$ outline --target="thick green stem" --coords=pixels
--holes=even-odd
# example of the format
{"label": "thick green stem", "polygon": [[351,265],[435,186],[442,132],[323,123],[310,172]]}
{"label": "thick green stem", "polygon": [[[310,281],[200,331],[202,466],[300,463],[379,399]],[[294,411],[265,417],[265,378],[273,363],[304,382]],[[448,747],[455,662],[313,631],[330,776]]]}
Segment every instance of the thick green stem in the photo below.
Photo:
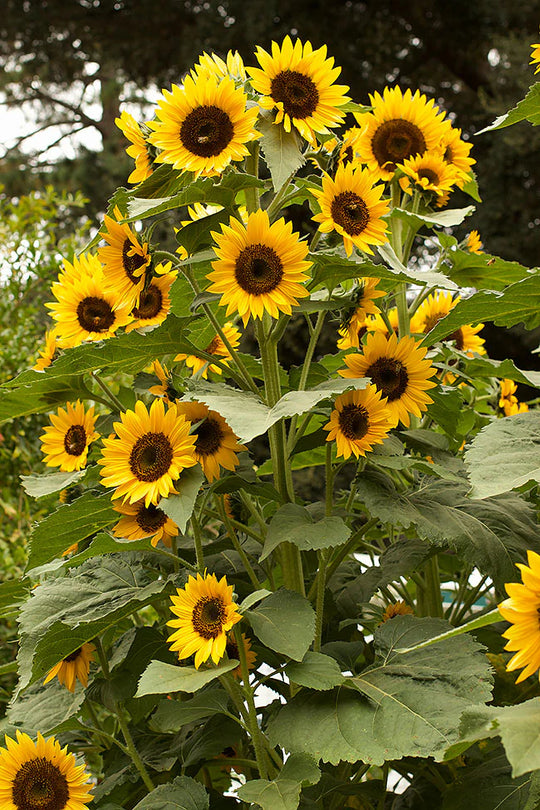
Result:
{"label": "thick green stem", "polygon": [[261,585],[245,552],[241,545],[239,540],[223,505],[221,498],[217,495],[216,499],[218,510],[225,525],[230,539],[235,549],[239,555],[252,584],[256,590],[260,589]]}
{"label": "thick green stem", "polygon": [[192,515],[190,520],[194,538],[198,573],[202,575],[204,574],[204,557],[202,541],[202,536],[199,523],[194,513]]}
{"label": "thick green stem", "polygon": [[279,212],[281,208],[282,203],[285,197],[292,178],[292,174],[277,192],[267,208],[267,212],[269,219],[271,223],[274,218]]}
{"label": "thick green stem", "polygon": [[263,740],[262,737],[262,732],[258,724],[257,715],[254,699],[254,694],[249,682],[249,672],[247,658],[240,628],[236,625],[234,628],[234,633],[237,646],[241,669],[244,694],[248,708],[247,715],[247,721],[250,731],[260,777],[263,779],[268,779],[268,772]]}
{"label": "thick green stem", "polygon": [[[259,174],[259,153],[260,149],[259,142],[257,141],[250,144],[250,151],[245,163],[246,173],[258,178]],[[246,208],[249,214],[253,213],[259,209],[259,189],[251,187],[245,189]]]}
{"label": "thick green stem", "polygon": [[326,586],[326,569],[328,557],[328,550],[324,549],[318,552],[317,594],[316,605],[316,616],[315,637],[313,645],[314,652],[319,652],[321,647],[322,630],[324,609],[324,601]]}
{"label": "thick green stem", "polygon": [[104,393],[105,393],[109,403],[113,405],[114,408],[121,412],[125,412],[125,407],[111,390],[108,386],[100,377],[96,372],[92,371],[91,374],[92,377]]}
{"label": "thick green stem", "polygon": [[438,561],[437,555],[434,556],[428,560],[424,567],[424,586],[417,584],[417,612],[421,616],[443,617],[443,610]]}

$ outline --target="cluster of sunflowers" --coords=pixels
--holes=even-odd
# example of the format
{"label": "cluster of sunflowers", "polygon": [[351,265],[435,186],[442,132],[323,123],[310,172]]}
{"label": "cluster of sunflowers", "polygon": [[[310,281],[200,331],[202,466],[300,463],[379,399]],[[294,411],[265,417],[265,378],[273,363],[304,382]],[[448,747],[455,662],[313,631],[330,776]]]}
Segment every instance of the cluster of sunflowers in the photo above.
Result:
{"label": "cluster of sunflowers", "polygon": [[[166,210],[183,207],[185,189],[195,189],[187,216],[175,229],[180,246],[173,254],[151,244],[152,233],[135,230],[127,213],[114,200],[99,235],[106,244],[64,262],[48,307],[55,322],[34,369],[45,372],[62,352],[115,337],[120,329],[143,336],[161,326],[174,308],[174,286],[186,280],[209,322],[211,339],[171,354],[172,360],[155,357],[149,368],[152,381],[130,409],[97,373],[91,377],[101,391],[94,398],[119,416],[112,424],[78,399],[53,413],[41,439],[45,464],[68,474],[85,469],[91,444],[99,441],[99,419],[108,426],[97,461],[103,487],[111,489],[114,509],[123,516],[111,529],[116,539],[145,540],[195,573],[172,597],[169,644],[180,660],[194,656],[194,667],[228,658],[240,660],[237,676],[247,689],[248,719],[260,775],[267,774],[248,677],[255,661],[249,639],[234,626],[243,618],[227,580],[206,572],[201,525],[193,512],[190,518],[197,564],[178,558],[177,539],[183,532],[168,513],[173,497],[181,497],[190,471],[199,464],[208,484],[197,478],[195,490],[207,488],[239,467],[248,442],[213,404],[211,387],[220,376],[272,410],[282,398],[276,347],[296,311],[307,313],[310,340],[296,390],[306,392],[312,360],[329,310],[344,312],[337,334],[338,356],[328,363],[330,385],[304,409],[283,412],[268,428],[274,486],[285,503],[296,502],[289,454],[313,423],[323,433],[328,475],[333,482],[332,465],[353,458],[360,462],[396,428],[428,426],[432,392],[438,384],[466,386],[460,362],[485,353],[481,323],[458,325],[440,354],[428,334],[461,303],[459,296],[431,284],[419,290],[422,272],[407,276],[407,266],[416,232],[447,204],[452,191],[474,193],[471,146],[437,105],[420,93],[393,87],[371,96],[369,109],[351,103],[345,86],[336,84],[340,71],[325,50],[288,38],[268,51],[256,49],[257,67],[245,67],[239,54],[203,55],[181,84],[163,91],[152,120],[140,125],[127,111],[116,122],[131,143],[127,152],[136,162],[128,181],[145,187],[165,165],[179,199]],[[0,754],[0,798],[16,810],[82,810],[91,798],[87,773],[56,741],[19,734]],[[523,585],[511,585],[501,612],[514,626],[507,633],[509,650],[517,651],[508,668],[525,667],[524,677],[540,666],[540,655],[526,634],[540,598],[540,557],[531,551]],[[86,688],[96,646],[88,641],[51,668],[44,683],[56,677],[72,692],[78,679]],[[255,588],[262,585],[236,535],[243,527],[225,489],[218,497],[218,512]],[[503,379],[487,396],[491,417],[526,412],[512,380]],[[305,594],[299,552],[285,543],[277,557],[286,587]],[[280,185],[272,158],[271,139],[278,130],[299,160]],[[281,213],[300,197],[312,207],[311,241],[301,236]],[[182,231],[208,219],[209,255],[195,257],[182,242]],[[325,256],[349,274],[326,287],[316,283],[318,242],[325,246]],[[240,351],[240,322],[254,330],[262,357],[259,377]],[[234,173],[247,181],[234,187],[232,206],[212,205],[212,188]],[[330,558],[319,556],[315,650],[320,651],[326,565]],[[477,232],[447,250],[481,255],[483,246]],[[147,787],[153,785],[123,724],[127,747]],[[322,179],[304,178],[293,188],[294,176],[304,163],[322,169]],[[272,176],[274,191],[258,177],[259,142]],[[383,620],[413,612],[409,604],[387,605]],[[379,276],[361,271],[376,250],[382,262]],[[357,122],[339,137],[332,133],[350,114]],[[162,199],[155,191],[146,200],[149,217]],[[80,491],[76,483],[62,498],[75,503]],[[308,410],[337,394],[330,409]],[[95,639],[102,669],[108,667],[100,641]],[[253,518],[264,526],[265,518],[251,506]],[[332,514],[332,488],[325,507]],[[407,291],[406,277],[417,283]],[[78,551],[75,543],[64,554]]]}

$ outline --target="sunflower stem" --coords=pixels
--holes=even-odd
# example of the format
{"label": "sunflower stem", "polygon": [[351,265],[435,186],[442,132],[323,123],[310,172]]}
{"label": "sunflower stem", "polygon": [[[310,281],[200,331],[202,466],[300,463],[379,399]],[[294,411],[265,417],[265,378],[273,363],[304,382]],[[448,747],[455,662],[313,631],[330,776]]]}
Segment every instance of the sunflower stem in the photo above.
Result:
{"label": "sunflower stem", "polygon": [[194,513],[193,513],[190,519],[192,529],[194,538],[197,566],[197,572],[204,576],[204,557],[202,540],[202,536],[199,523]]}
{"label": "sunflower stem", "polygon": [[316,596],[316,609],[315,638],[313,644],[313,650],[320,653],[321,645],[322,631],[324,608],[324,601],[326,586],[326,568],[328,560],[328,554],[326,549],[323,549],[318,552],[318,564]]}
{"label": "sunflower stem", "polygon": [[427,562],[424,567],[424,582],[423,586],[417,584],[417,597],[418,611],[420,616],[429,616],[443,618],[443,610],[438,561],[437,555],[433,555]]}
{"label": "sunflower stem", "polygon": [[234,547],[241,559],[252,584],[256,590],[260,589],[261,585],[245,552],[241,545],[220,498],[216,497],[217,508],[226,527],[230,539]]}
{"label": "sunflower stem", "polygon": [[326,479],[325,496],[325,513],[326,517],[331,516],[333,507],[334,474],[332,466],[332,442],[327,441],[326,445],[325,464],[325,475]]}
{"label": "sunflower stem", "polygon": [[292,175],[287,179],[276,193],[266,210],[271,223],[278,212],[279,213],[283,201],[286,195],[289,186],[294,174],[290,174]]}
{"label": "sunflower stem", "polygon": [[[254,141],[249,148],[249,154],[246,159],[245,163],[246,173],[259,178],[259,154],[260,150],[259,141]],[[259,188],[246,188],[245,191],[246,208],[249,214],[253,213],[259,209]]]}
{"label": "sunflower stem", "polygon": [[398,325],[399,337],[400,339],[410,334],[410,321],[407,303],[406,292],[406,283],[399,283],[396,292],[396,303],[398,315]]}
{"label": "sunflower stem", "polygon": [[125,412],[125,407],[95,371],[91,371],[91,376],[96,382],[101,389],[106,395],[110,403],[120,412]]}
{"label": "sunflower stem", "polygon": [[257,720],[257,713],[254,698],[254,693],[249,681],[249,672],[247,658],[241,632],[237,624],[234,628],[234,634],[237,646],[240,663],[244,695],[247,703],[247,719],[254,748],[259,774],[262,779],[268,779],[268,772],[263,740],[262,733]]}

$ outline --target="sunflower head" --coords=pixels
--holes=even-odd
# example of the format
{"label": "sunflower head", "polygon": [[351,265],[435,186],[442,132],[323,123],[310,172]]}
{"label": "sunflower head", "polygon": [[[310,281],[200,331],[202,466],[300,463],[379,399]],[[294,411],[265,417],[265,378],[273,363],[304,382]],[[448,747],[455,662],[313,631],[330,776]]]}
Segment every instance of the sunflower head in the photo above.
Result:
{"label": "sunflower head", "polygon": [[532,48],[531,59],[529,64],[533,65],[537,65],[535,70],[535,74],[540,71],[540,44],[532,44],[530,47]]}
{"label": "sunflower head", "polygon": [[67,656],[50,670],[44,681],[45,684],[57,676],[60,683],[65,686],[70,692],[74,692],[75,686],[77,679],[86,688],[88,684],[88,676],[91,662],[94,658],[93,654],[95,650],[95,646],[90,643],[84,643],[82,646]]}
{"label": "sunflower head", "polygon": [[191,73],[194,80],[199,76],[205,73],[209,73],[218,78],[222,78],[228,76],[238,82],[245,83],[247,76],[243,60],[238,51],[228,51],[225,60],[214,53],[209,54],[205,52],[200,56]]}
{"label": "sunflower head", "polygon": [[153,277],[140,293],[138,302],[131,312],[133,320],[126,328],[126,332],[147,327],[160,325],[167,317],[171,308],[170,289],[177,277],[177,271],[170,271],[171,261],[165,265],[161,264],[155,267]]}
{"label": "sunflower head", "polygon": [[[207,379],[209,371],[222,375],[222,368],[218,365],[210,363],[205,359],[181,353],[175,356],[174,361],[178,362],[185,360],[187,366],[192,369],[192,375],[200,373],[203,378]],[[216,334],[209,344],[204,349],[205,353],[213,355],[219,358],[220,362],[227,366],[231,356],[229,350],[219,334]],[[229,321],[223,327],[223,333],[231,348],[234,349],[239,345],[241,334],[240,330]]]}
{"label": "sunflower head", "polygon": [[183,415],[192,425],[192,435],[195,439],[195,455],[202,467],[207,479],[211,482],[220,477],[220,467],[233,471],[239,463],[237,453],[247,449],[244,445],[240,444],[237,437],[233,432],[225,420],[218,412],[211,410],[202,402],[194,402],[182,401],[177,403],[178,413]]}
{"label": "sunflower head", "polygon": [[38,359],[33,367],[33,370],[41,371],[50,366],[53,362],[58,353],[58,348],[56,340],[56,329],[53,329],[46,332],[45,339],[45,346],[40,350]]}
{"label": "sunflower head", "polygon": [[442,196],[460,182],[461,174],[452,164],[445,161],[442,152],[435,150],[426,150],[423,154],[415,156],[404,161],[399,167],[405,176],[400,180],[400,184],[404,191],[410,194],[414,188],[423,192],[430,192],[437,197]]}
{"label": "sunflower head", "polygon": [[512,625],[502,634],[508,640],[505,649],[514,653],[507,665],[507,671],[524,668],[515,682],[519,683],[540,669],[540,555],[533,551],[527,550],[528,566],[524,564],[518,564],[522,578],[522,583],[511,583],[504,585],[509,597],[498,606],[499,612]]}
{"label": "sunflower head", "polygon": [[115,119],[116,126],[120,129],[131,145],[126,149],[126,153],[135,160],[135,168],[128,177],[128,182],[135,184],[141,183],[152,175],[152,165],[155,155],[147,141],[143,130],[136,120],[126,111],[122,111],[120,117]]}
{"label": "sunflower head", "polygon": [[381,624],[386,622],[394,618],[399,615],[405,615],[414,614],[413,610],[409,605],[402,601],[398,601],[398,602],[390,604],[387,606],[382,615]]}
{"label": "sunflower head", "polygon": [[344,312],[339,330],[340,338],[337,345],[339,349],[358,348],[360,340],[367,330],[366,325],[366,319],[368,315],[377,315],[380,311],[374,302],[377,298],[384,297],[385,291],[375,289],[381,279],[375,278],[362,278],[354,295],[354,307]]}
{"label": "sunflower head", "polygon": [[324,426],[324,430],[330,431],[326,441],[336,441],[338,455],[348,459],[353,453],[356,457],[363,456],[372,449],[373,445],[382,443],[392,426],[391,414],[387,407],[387,400],[381,397],[381,393],[373,384],[364,389],[348,391],[337,397],[329,422]]}
{"label": "sunflower head", "polygon": [[156,547],[160,539],[169,549],[172,544],[172,538],[178,536],[178,527],[159,506],[152,504],[146,506],[144,500],[132,504],[126,503],[115,505],[114,509],[123,516],[112,530],[115,537],[124,538],[133,541],[146,538],[151,539],[152,546]]}
{"label": "sunflower head", "polygon": [[114,208],[114,218],[106,215],[104,219],[105,230],[100,233],[108,244],[98,249],[98,256],[103,264],[106,288],[117,295],[118,302],[132,308],[137,304],[140,295],[145,286],[146,272],[151,260],[148,248],[148,243],[141,241],[127,223],[120,223],[122,215],[118,207]]}
{"label": "sunflower head", "polygon": [[214,574],[202,576],[198,574],[196,578],[190,576],[184,589],[177,589],[177,595],[171,597],[172,602],[171,611],[177,618],[170,620],[167,624],[176,630],[169,636],[168,642],[181,660],[195,654],[195,667],[197,668],[210,657],[216,665],[226,652],[227,632],[242,618],[233,599],[233,586],[229,586],[224,575],[219,582]]}
{"label": "sunflower head", "polygon": [[481,240],[479,232],[476,230],[472,230],[467,236],[465,242],[465,248],[469,250],[469,252],[477,254],[483,253],[483,244]]}
{"label": "sunflower head", "polygon": [[427,334],[435,327],[437,323],[451,311],[461,299],[458,295],[454,300],[451,293],[447,291],[436,291],[427,297],[418,308],[414,316],[415,322],[415,332]]}
{"label": "sunflower head", "polygon": [[50,425],[45,428],[41,437],[42,449],[45,455],[44,462],[51,467],[59,467],[61,471],[70,472],[82,469],[86,464],[89,444],[100,436],[94,429],[96,420],[93,406],[86,411],[83,404],[77,399],[76,403],[66,403],[66,409],[59,408],[56,414],[50,416]]}
{"label": "sunflower head", "polygon": [[461,130],[453,128],[448,122],[445,122],[446,126],[443,135],[437,148],[441,150],[445,162],[457,172],[456,187],[463,188],[471,173],[471,166],[477,162],[470,155],[472,148],[472,144],[468,143],[461,138]]}

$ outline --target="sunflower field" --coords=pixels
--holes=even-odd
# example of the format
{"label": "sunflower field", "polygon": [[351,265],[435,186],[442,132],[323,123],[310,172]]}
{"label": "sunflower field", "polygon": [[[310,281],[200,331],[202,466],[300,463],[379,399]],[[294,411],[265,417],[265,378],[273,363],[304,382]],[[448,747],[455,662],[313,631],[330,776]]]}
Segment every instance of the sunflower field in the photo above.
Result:
{"label": "sunflower field", "polygon": [[[45,516],[33,526],[25,574],[0,583],[0,614],[18,622],[18,660],[0,665],[0,675],[16,672],[18,680],[1,727],[6,739],[0,750],[0,810],[226,810],[232,808],[327,810],[534,810],[540,806],[540,412],[534,408],[540,374],[487,356],[483,325],[540,327],[539,271],[489,254],[468,222],[481,200],[474,173],[474,151],[450,114],[420,92],[383,87],[364,106],[351,99],[326,48],[286,37],[245,64],[238,54],[204,54],[179,84],[163,90],[152,120],[139,123],[125,110],[117,120],[135,168],[109,202],[100,230],[81,252],[65,255],[46,304],[51,322],[34,367],[1,386],[0,421],[41,418],[41,471],[22,476],[22,486]],[[485,130],[539,121],[540,82],[517,106]],[[540,64],[540,45],[533,45],[532,64]]]}

